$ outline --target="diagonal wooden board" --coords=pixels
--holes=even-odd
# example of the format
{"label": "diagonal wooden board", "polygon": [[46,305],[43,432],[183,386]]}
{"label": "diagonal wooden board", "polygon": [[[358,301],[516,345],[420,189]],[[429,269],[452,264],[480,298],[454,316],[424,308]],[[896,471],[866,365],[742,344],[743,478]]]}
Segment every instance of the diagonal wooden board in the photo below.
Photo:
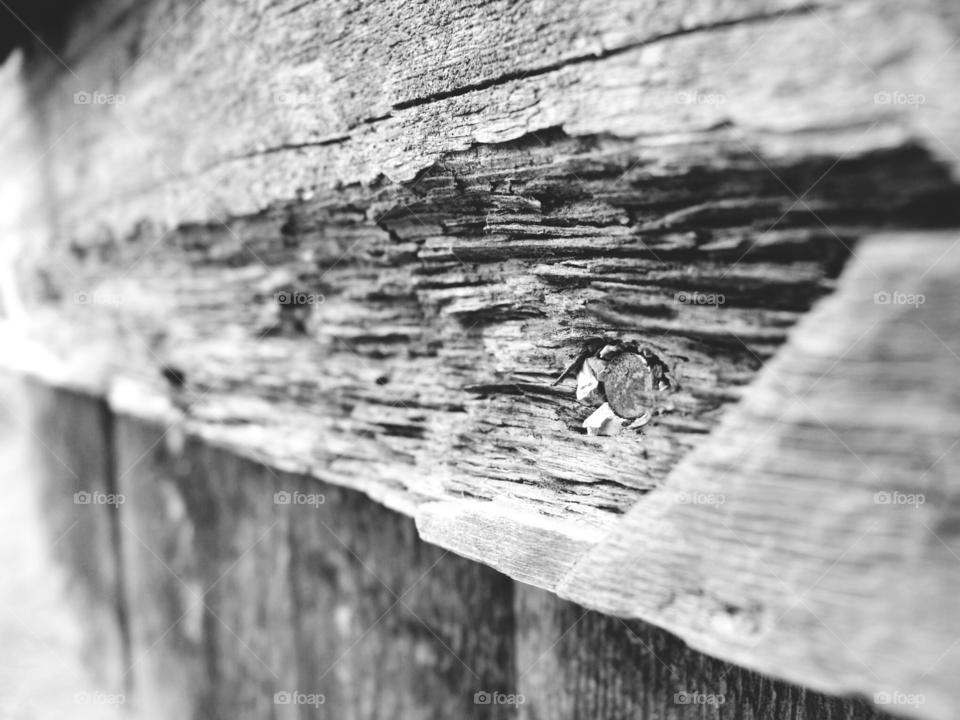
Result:
{"label": "diagonal wooden board", "polygon": [[[730,661],[831,692],[923,694],[923,702],[889,704],[888,711],[937,718],[955,717],[960,705],[960,627],[960,442],[960,232],[874,235],[857,246],[835,293],[825,299],[797,324],[785,346],[767,363],[742,401],[726,415],[710,439],[679,462],[662,486],[645,495],[607,537],[585,554],[555,588],[560,596],[618,616],[641,618],[672,630],[698,649]],[[923,304],[877,304],[877,292],[923,294]]]}

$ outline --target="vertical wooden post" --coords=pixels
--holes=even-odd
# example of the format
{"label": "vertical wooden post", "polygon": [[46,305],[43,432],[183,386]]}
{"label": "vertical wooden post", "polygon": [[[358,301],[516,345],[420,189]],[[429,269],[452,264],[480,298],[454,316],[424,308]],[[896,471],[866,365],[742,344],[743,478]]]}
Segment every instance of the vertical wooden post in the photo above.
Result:
{"label": "vertical wooden post", "polygon": [[117,493],[113,470],[114,456],[111,412],[102,399],[64,389],[54,388],[23,378],[25,406],[29,414],[24,421],[29,428],[30,466],[36,473],[52,559],[67,572],[69,601],[79,616],[84,633],[81,642],[82,659],[104,684],[121,692],[125,687],[124,673],[129,664],[129,640],[127,636],[127,608],[122,590],[123,578],[117,542],[121,504],[102,502]]}

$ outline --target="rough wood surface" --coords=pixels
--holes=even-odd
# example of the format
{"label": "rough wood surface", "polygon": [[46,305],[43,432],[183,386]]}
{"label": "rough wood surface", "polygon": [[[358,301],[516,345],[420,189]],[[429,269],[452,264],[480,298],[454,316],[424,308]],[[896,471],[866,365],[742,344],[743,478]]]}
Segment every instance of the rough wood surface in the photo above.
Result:
{"label": "rough wood surface", "polygon": [[[618,720],[622,718],[824,719],[877,720],[886,717],[861,700],[825,696],[704,656],[668,632],[639,621],[604,616],[419,541],[410,519],[385,509],[360,493],[270,469],[186,438],[163,439],[164,427],[120,416],[112,424],[115,472],[128,494],[121,508],[122,532],[110,541],[121,544],[125,583],[98,595],[85,607],[86,617],[108,616],[108,625],[83,625],[86,633],[123,635],[114,609],[120,596],[128,607],[134,652],[122,670],[132,667],[125,709],[150,720],[178,719],[341,718],[524,718],[528,720]],[[56,397],[50,406],[75,427],[93,427],[104,406],[84,395],[32,385],[28,392],[35,402]],[[49,521],[55,522],[72,503],[72,481],[48,462],[38,467]],[[102,543],[81,534],[58,560],[75,573],[93,557],[101,561],[116,555]],[[326,696],[319,708],[273,705],[271,695],[281,687]],[[273,492],[323,493],[323,505],[276,505]],[[40,437],[50,418],[33,425],[36,443],[69,437],[69,430]],[[84,481],[99,474],[99,463],[79,462],[73,466]],[[474,695],[494,692],[500,702],[477,704]],[[99,515],[97,528],[109,529],[109,519]],[[702,702],[723,694],[722,705]],[[96,456],[102,442],[85,450]]]}
{"label": "rough wood surface", "polygon": [[[274,717],[397,718],[501,717],[474,703],[473,694],[488,687],[511,693],[514,681],[512,583],[507,577],[419,540],[412,519],[391,512],[358,493],[270,469],[191,440],[164,438],[164,428],[121,417],[118,421],[118,475],[129,502],[123,507],[122,547],[128,567],[137,704],[154,709],[157,718],[253,718]],[[313,706],[275,704],[275,692],[324,697]],[[277,504],[276,492],[315,500],[315,504]]]}
{"label": "rough wood surface", "polygon": [[517,584],[517,602],[519,691],[526,697],[519,716],[527,720],[566,720],[602,718],[700,719],[780,720],[784,718],[811,720],[890,718],[876,706],[861,699],[830,697],[780,681],[776,681],[693,651],[675,636],[647,623],[609,617],[560,599],[546,591]]}
{"label": "rough wood surface", "polygon": [[[56,60],[30,66],[31,102],[44,117],[42,151],[62,136],[49,159],[59,167],[45,179],[58,203],[58,247],[99,245],[125,239],[145,221],[169,230],[181,222],[205,223],[252,215],[276,204],[342,187],[370,185],[383,176],[395,182],[410,181],[445,155],[558,127],[570,135],[679,139],[718,127],[735,134],[761,155],[833,155],[918,143],[951,164],[956,158],[941,142],[956,135],[955,55],[948,52],[957,35],[956,7],[950,3],[911,5],[875,0],[812,6],[781,1],[648,3],[526,3],[475,2],[459,5],[309,3],[289,2],[254,8],[248,4],[157,0],[132,7],[92,38],[82,25],[62,51],[67,70]],[[924,107],[872,102],[877,91],[926,94]],[[123,105],[74,105],[74,93],[124,94]],[[675,102],[677,92],[724,95],[724,104]],[[277,104],[276,95],[299,93],[305,102]]]}
{"label": "rough wood surface", "polygon": [[[728,660],[829,689],[923,695],[926,701],[918,707],[890,705],[891,710],[944,718],[955,716],[960,700],[956,679],[960,673],[960,618],[955,611],[960,582],[957,443],[960,436],[960,318],[955,311],[960,301],[958,233],[881,235],[857,246],[863,264],[850,265],[836,292],[801,321],[788,341],[706,443],[683,459],[660,488],[644,496],[607,538],[586,554],[556,589],[562,596],[590,601],[592,607],[624,617],[641,617],[678,633],[695,647]],[[922,296],[922,304],[897,304],[893,292]],[[876,293],[890,293],[891,304],[877,304]]]}
{"label": "rough wood surface", "polygon": [[[472,504],[422,509],[422,528],[463,512],[465,526],[499,503],[505,516],[541,516],[569,548],[606,529],[706,434],[810,304],[829,290],[851,244],[871,226],[948,222],[945,200],[958,195],[939,145],[921,134],[950,121],[950,8],[899,8],[880,2],[812,8],[773,3],[598,6],[594,3],[507,7],[495,3],[431,12],[425,6],[351,7],[315,3],[265,8],[254,25],[249,6],[155,2],[127,8],[122,2],[77,20],[61,58],[8,63],[13,139],[5,155],[25,172],[5,185],[21,199],[0,222],[7,227],[4,303],[23,331],[6,337],[43,348],[53,363],[19,351],[4,359],[58,383],[96,388],[126,413],[170,423],[273,465],[357,488],[410,515],[427,501],[473,500]],[[585,437],[580,423],[590,411],[574,401],[570,384],[551,390],[546,383],[574,355],[585,337],[604,334],[648,342],[680,380],[667,411],[643,432],[612,441]],[[920,79],[943,104],[912,108],[872,103],[874,85]],[[323,305],[294,308],[276,305],[274,293],[286,289],[324,296]],[[76,105],[75,91],[123,93],[122,105]],[[677,291],[724,294],[721,308],[677,303]],[[124,298],[121,307],[72,304],[77,291]],[[724,104],[677,102],[677,92],[723,93]],[[368,31],[389,14],[393,44],[372,43]],[[274,95],[290,91],[318,96],[308,104],[277,104]],[[27,162],[32,149],[55,143],[38,163]]]}
{"label": "rough wood surface", "polygon": [[[415,518],[422,537],[541,587],[560,588],[588,605],[588,586],[564,580],[582,557],[704,443],[806,311],[834,289],[840,269],[860,266],[858,240],[880,228],[958,225],[953,138],[957,137],[957,8],[948,2],[910,5],[874,0],[837,4],[744,3],[463,5],[231,4],[156,0],[80,13],[58,60],[46,55],[16,56],[3,68],[2,163],[21,172],[0,175],[3,206],[1,362],[57,384],[103,393],[117,411],[175,429],[275,467],[352,488]],[[613,438],[586,436],[573,384],[549,385],[590,336],[644,342],[679,380],[650,426]],[[79,91],[124,94],[122,105],[75,105]],[[288,306],[273,300],[280,290],[323,296],[322,304]],[[923,105],[875,103],[876,92],[923,93]],[[723,294],[719,308],[678,302],[677,292]],[[119,306],[73,303],[77,292],[124,299]],[[678,93],[723,94],[724,103],[678,101]],[[277,103],[276,94],[304,93],[307,102]]]}

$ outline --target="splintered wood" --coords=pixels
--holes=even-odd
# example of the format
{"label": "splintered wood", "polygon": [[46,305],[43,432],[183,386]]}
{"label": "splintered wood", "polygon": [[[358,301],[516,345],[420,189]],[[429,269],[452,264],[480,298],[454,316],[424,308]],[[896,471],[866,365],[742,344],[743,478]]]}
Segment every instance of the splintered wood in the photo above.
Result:
{"label": "splintered wood", "polygon": [[[857,464],[819,459],[824,433],[769,384],[769,363],[789,364],[791,332],[815,311],[823,328],[856,327],[878,307],[849,303],[864,239],[883,230],[960,226],[958,91],[957,4],[908,5],[885,0],[798,5],[787,0],[636,2],[488,2],[384,3],[117,0],[82,7],[65,25],[60,60],[43,51],[13,55],[0,72],[0,163],[0,238],[0,365],[106,399],[110,410],[185,443],[197,441],[270,467],[357,491],[414,520],[421,538],[581,604],[661,623],[720,657],[747,662],[819,686],[864,692],[876,684],[822,632],[815,647],[802,639],[803,623],[770,636],[799,654],[792,664],[763,643],[751,655],[743,646],[783,603],[753,588],[753,574],[712,575],[724,562],[687,537],[715,527],[684,505],[685,533],[644,519],[677,477],[715,477],[702,491],[735,514],[739,473],[724,461],[753,441],[766,453],[750,462],[758,505],[745,514],[770,519],[769,535],[739,533],[744,546],[795,574],[823,556],[856,573],[816,541],[828,518],[842,540],[861,526],[799,502],[789,512],[760,491],[803,469],[841,495],[860,490]],[[887,345],[862,340],[874,360],[849,372],[840,345],[809,362],[827,377],[799,390],[856,437],[843,439],[869,467],[908,468],[953,419],[952,369],[926,356],[893,368],[916,331],[878,317]],[[950,654],[923,679],[880,663],[877,676],[930,686],[926,715],[945,717],[958,702],[945,686]],[[915,389],[901,396],[920,435],[887,432],[908,422],[894,406],[851,392],[866,381]],[[903,602],[932,620],[941,617],[951,578],[924,604],[918,577]],[[942,312],[931,272],[917,288],[885,286],[875,292],[925,294],[924,317]],[[856,647],[915,659],[916,644],[885,636]],[[881,250],[912,272],[910,233]],[[845,585],[819,600],[824,614],[861,596]],[[929,561],[930,573],[954,574],[912,537],[901,546]],[[785,403],[787,437],[755,420]],[[656,547],[655,529],[668,531],[662,566],[633,556]],[[917,263],[933,264],[939,244],[916,240]],[[804,342],[828,343],[807,325]],[[931,403],[927,413],[910,403],[921,395]],[[570,377],[552,384],[575,361]]]}

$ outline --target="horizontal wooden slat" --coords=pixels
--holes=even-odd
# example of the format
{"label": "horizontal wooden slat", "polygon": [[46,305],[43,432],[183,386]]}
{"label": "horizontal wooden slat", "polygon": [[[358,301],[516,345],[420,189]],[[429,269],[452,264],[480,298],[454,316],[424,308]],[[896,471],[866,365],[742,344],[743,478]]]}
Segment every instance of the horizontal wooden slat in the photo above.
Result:
{"label": "horizontal wooden slat", "polygon": [[[863,270],[859,240],[883,228],[957,224],[955,168],[955,8],[949,4],[905,7],[878,1],[796,8],[784,3],[599,6],[593,3],[447,8],[373,6],[348,13],[339,5],[269,6],[225,5],[154,1],[81,21],[63,56],[78,78],[44,55],[7,63],[2,79],[13,100],[2,116],[10,141],[3,145],[2,210],[2,363],[57,384],[107,395],[114,410],[282,469],[357,490],[415,519],[423,538],[587,605],[652,618],[703,644],[707,636],[634,603],[634,584],[607,598],[597,588],[618,585],[607,575],[583,579],[584,565],[656,498],[689,454],[731,439],[720,432],[733,407],[811,307]],[[572,383],[549,384],[591,336],[645,342],[664,361],[677,381],[648,427],[613,438],[587,436],[581,424],[592,409],[577,403]],[[872,681],[797,663],[795,680],[863,691]],[[920,365],[908,376],[877,369],[876,383],[912,381],[919,391],[940,386],[944,364]],[[860,439],[890,466],[914,456],[906,438],[873,443],[869,432]],[[324,296],[311,311],[278,305],[274,293],[287,289]],[[74,104],[76,91],[121,92],[127,101],[117,107]],[[923,106],[874,102],[877,91],[925,93]],[[679,291],[723,294],[719,308],[679,303]],[[316,92],[321,102],[294,106],[275,103],[276,92]],[[670,581],[683,588],[702,560],[686,555]],[[723,104],[677,102],[677,92],[723,93]],[[809,456],[817,435],[801,422],[790,440]],[[119,306],[74,303],[77,292],[124,299]],[[900,265],[902,248],[879,251],[874,263]],[[939,246],[923,242],[912,259],[931,264]],[[753,609],[718,622],[753,627]],[[750,661],[785,673],[774,653]],[[833,306],[837,324],[860,306]],[[718,641],[709,649],[720,656],[739,646]],[[819,564],[796,551],[797,570]],[[390,16],[387,37],[370,32]],[[852,429],[859,422],[828,404]]]}
{"label": "horizontal wooden slat", "polygon": [[[90,560],[112,567],[120,559],[124,581],[88,598],[79,630],[100,641],[130,622],[133,653],[113,668],[127,680],[123,709],[139,717],[250,720],[264,716],[362,718],[416,717],[536,718],[613,720],[639,714],[672,719],[847,718],[862,720],[888,718],[864,700],[824,696],[702,655],[668,632],[638,620],[624,621],[591,611],[420,541],[411,520],[383,508],[363,494],[268,468],[179,435],[164,438],[164,427],[120,416],[102,425],[102,404],[76,393],[29,385],[28,399],[62,415],[71,423],[57,432],[41,412],[30,427],[38,454],[71,438],[70,428],[110,428],[103,434],[118,450],[110,461],[126,499],[113,513],[121,518],[120,531],[101,542],[88,528],[110,529],[108,517],[62,539],[72,547],[57,558],[69,572],[87,575]],[[54,526],[68,509],[76,510],[65,468],[44,462],[22,482],[44,496],[45,520]],[[98,706],[76,706],[72,692],[51,687],[44,704],[70,716]],[[273,694],[283,689],[324,698],[317,706],[275,704]],[[74,448],[60,457],[84,479],[92,467]],[[276,504],[275,491],[313,495],[315,503]],[[28,622],[23,632],[43,634],[50,629]],[[28,688],[17,688],[30,707],[38,707]],[[130,609],[123,622],[113,610],[120,601]],[[83,450],[107,460],[97,445]]]}

